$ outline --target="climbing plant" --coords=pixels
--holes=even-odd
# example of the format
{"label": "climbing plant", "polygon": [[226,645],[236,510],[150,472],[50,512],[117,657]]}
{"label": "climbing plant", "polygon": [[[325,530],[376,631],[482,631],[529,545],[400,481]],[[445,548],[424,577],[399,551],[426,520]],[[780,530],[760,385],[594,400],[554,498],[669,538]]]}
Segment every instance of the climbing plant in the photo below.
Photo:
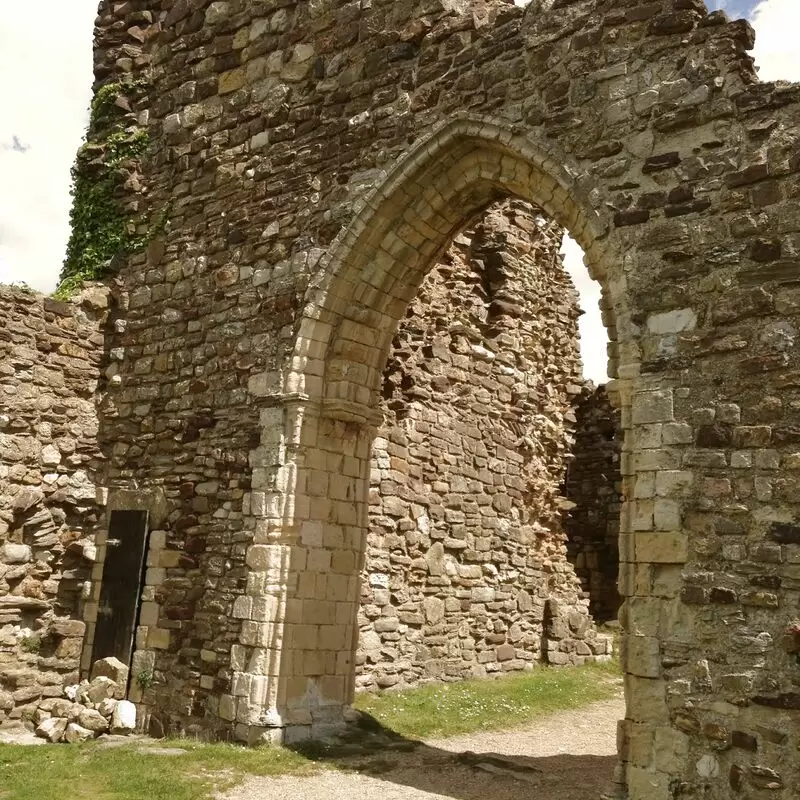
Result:
{"label": "climbing plant", "polygon": [[124,199],[126,181],[138,172],[139,163],[147,148],[147,132],[136,124],[127,109],[131,102],[147,91],[147,82],[143,80],[107,84],[98,90],[91,104],[90,120],[84,144],[79,151],[72,172],[72,186],[71,233],[56,295],[61,298],[69,296],[80,287],[83,281],[100,279],[112,271],[116,260],[121,256],[144,247],[155,231],[146,224],[144,217],[126,209]]}

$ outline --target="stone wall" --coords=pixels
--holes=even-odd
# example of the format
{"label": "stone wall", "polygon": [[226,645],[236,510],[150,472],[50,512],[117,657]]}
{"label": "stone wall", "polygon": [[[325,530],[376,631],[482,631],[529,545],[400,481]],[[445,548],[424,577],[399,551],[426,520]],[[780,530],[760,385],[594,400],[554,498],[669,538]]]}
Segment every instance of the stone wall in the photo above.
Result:
{"label": "stone wall", "polygon": [[564,494],[574,506],[567,511],[564,522],[568,538],[568,557],[590,598],[590,613],[595,621],[604,622],[617,618],[621,600],[617,585],[619,566],[619,545],[621,494],[620,459],[622,446],[619,414],[612,407],[604,386],[588,384],[583,390],[576,404],[576,428],[575,443],[565,482]]}
{"label": "stone wall", "polygon": [[141,214],[169,218],[147,245],[121,253],[117,261],[126,325],[112,341],[124,356],[104,407],[103,447],[108,456],[109,495],[159,508],[170,565],[153,574],[156,607],[137,645],[155,658],[155,679],[144,702],[171,725],[254,741],[320,735],[341,722],[352,692],[360,564],[368,525],[369,466],[383,374],[392,339],[424,276],[458,232],[492,201],[516,195],[541,207],[575,236],[603,290],[602,305],[612,343],[609,375],[623,425],[620,585],[625,596],[623,665],[628,706],[621,732],[620,780],[634,800],[772,792],[783,800],[796,796],[800,781],[796,642],[800,491],[795,471],[800,444],[798,316],[800,89],[757,81],[751,26],[687,0],[542,0],[523,8],[498,0],[374,0],[370,3],[135,0],[104,4],[98,50],[136,36],[141,56],[107,62],[120,72],[146,62],[150,89],[130,104],[147,132]]}
{"label": "stone wall", "polygon": [[578,297],[560,261],[562,229],[526,203],[511,201],[493,207],[473,228],[458,236],[445,257],[426,277],[396,335],[383,379],[383,423],[374,442],[370,495],[370,525],[363,576],[357,687],[370,689],[412,685],[423,680],[452,680],[523,669],[535,663],[578,663],[607,654],[607,640],[596,636],[581,587],[567,560],[559,490],[572,446],[573,404],[581,394],[582,378],[577,333]]}
{"label": "stone wall", "polygon": [[109,303],[107,290],[98,287],[85,290],[69,304],[17,289],[0,288],[0,722],[31,718],[41,699],[60,697],[64,686],[77,683],[85,628],[82,618],[82,602],[95,568],[96,550],[92,535],[100,514],[94,476],[98,465],[96,395],[104,346],[104,329]]}

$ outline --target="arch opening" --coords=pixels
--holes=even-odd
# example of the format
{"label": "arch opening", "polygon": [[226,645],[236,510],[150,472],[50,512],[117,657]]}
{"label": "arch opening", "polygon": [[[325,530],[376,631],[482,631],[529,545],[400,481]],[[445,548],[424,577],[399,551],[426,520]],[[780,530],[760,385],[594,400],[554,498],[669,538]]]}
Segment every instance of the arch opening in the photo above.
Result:
{"label": "arch opening", "polygon": [[[365,201],[353,223],[338,239],[309,296],[288,371],[283,378],[284,437],[280,463],[269,472],[262,486],[274,489],[275,504],[264,515],[253,549],[264,549],[266,561],[280,569],[280,580],[273,580],[276,606],[287,610],[277,614],[267,633],[282,651],[276,679],[265,684],[264,697],[271,719],[279,719],[288,740],[321,733],[341,719],[342,709],[352,702],[360,588],[359,575],[368,531],[370,456],[378,424],[384,369],[399,324],[427,274],[460,231],[469,226],[494,203],[513,197],[531,203],[569,232],[583,247],[591,274],[603,286],[603,313],[611,341],[609,373],[635,375],[635,345],[629,335],[621,262],[607,256],[605,220],[585,201],[586,178],[568,181],[561,161],[542,154],[524,137],[483,122],[458,120],[415,148]],[[625,379],[610,384],[617,404],[625,408]]]}
{"label": "arch opening", "polygon": [[[424,683],[491,677],[532,670],[536,665],[572,665],[611,659],[611,640],[598,632],[589,609],[606,621],[617,616],[616,567],[619,508],[612,501],[618,482],[610,473],[620,467],[597,443],[617,421],[602,389],[585,380],[579,345],[579,295],[560,252],[564,231],[540,210],[521,200],[506,200],[491,205],[475,224],[461,231],[425,277],[397,330],[383,375],[380,425],[373,444],[370,473],[369,524],[362,577],[355,688],[370,691],[407,688]],[[606,373],[605,358],[593,371]],[[603,522],[607,530],[599,542],[598,530]],[[594,415],[583,411],[594,400]]]}

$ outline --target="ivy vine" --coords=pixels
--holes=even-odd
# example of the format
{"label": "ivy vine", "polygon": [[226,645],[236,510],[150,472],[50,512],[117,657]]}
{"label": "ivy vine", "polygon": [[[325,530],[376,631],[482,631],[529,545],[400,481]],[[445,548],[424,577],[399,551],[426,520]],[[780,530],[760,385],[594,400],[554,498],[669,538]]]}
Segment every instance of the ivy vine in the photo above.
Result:
{"label": "ivy vine", "polygon": [[138,165],[148,146],[146,130],[130,124],[131,119],[125,108],[126,101],[139,96],[147,90],[147,81],[137,80],[123,83],[109,83],[100,88],[93,99],[86,141],[79,151],[72,172],[72,207],[70,215],[71,233],[58,287],[54,293],[57,298],[64,299],[77,291],[85,280],[97,280],[112,272],[123,255],[142,249],[166,221],[164,212],[153,226],[148,226],[144,217],[127,212],[124,207],[125,182],[138,171]]}

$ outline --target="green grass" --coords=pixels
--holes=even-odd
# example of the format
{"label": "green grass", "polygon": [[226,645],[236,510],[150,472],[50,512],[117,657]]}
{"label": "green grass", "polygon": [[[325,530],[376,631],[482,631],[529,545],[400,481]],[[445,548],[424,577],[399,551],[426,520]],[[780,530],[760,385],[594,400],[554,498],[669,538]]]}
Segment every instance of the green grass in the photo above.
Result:
{"label": "green grass", "polygon": [[[24,746],[0,745],[0,800],[211,800],[215,793],[234,786],[249,775],[309,774],[321,768],[315,758],[326,754],[323,747],[313,759],[279,747],[246,748],[223,744],[206,744],[181,739],[164,742],[135,742],[115,747],[102,747],[97,744]],[[512,728],[554,711],[578,708],[619,693],[619,666],[615,663],[571,668],[537,668],[533,672],[489,680],[429,685],[418,689],[381,695],[359,695],[355,706],[375,717],[386,727],[408,738],[455,735],[482,730]],[[185,749],[175,756],[150,751],[153,747]]]}
{"label": "green grass", "polygon": [[355,707],[375,717],[385,726],[408,738],[445,737],[485,730],[510,728],[522,725],[548,713],[582,707],[592,702],[608,699],[620,692],[619,664],[613,662],[579,667],[556,668],[540,667],[531,672],[490,680],[476,680],[445,684],[431,684],[418,689],[384,694],[363,694],[356,697]]}
{"label": "green grass", "polygon": [[156,745],[182,748],[188,752],[177,755],[149,754],[141,744],[102,749],[95,744],[77,745],[27,746],[0,745],[0,800],[210,800],[215,792],[235,785],[248,775],[307,774],[317,769],[317,765],[296,753],[277,747],[248,749],[225,744],[203,744],[178,740]]}

